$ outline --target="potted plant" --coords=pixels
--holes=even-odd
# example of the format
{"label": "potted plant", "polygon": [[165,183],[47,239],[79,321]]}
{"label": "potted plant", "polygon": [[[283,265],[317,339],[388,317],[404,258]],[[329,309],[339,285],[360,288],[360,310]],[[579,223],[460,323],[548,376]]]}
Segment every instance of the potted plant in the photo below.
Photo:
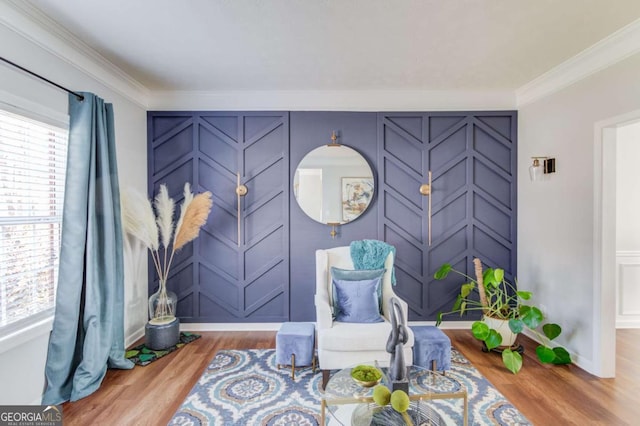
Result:
{"label": "potted plant", "polygon": [[149,321],[145,327],[146,343],[150,349],[161,350],[175,345],[179,340],[179,322],[176,315],[177,296],[166,288],[171,266],[175,253],[197,237],[200,229],[206,222],[212,206],[211,193],[207,192],[195,195],[191,192],[190,183],[184,185],[184,199],[181,205],[178,220],[174,224],[175,201],[169,197],[166,185],[161,185],[153,203],[141,194],[131,191],[126,193],[122,204],[124,230],[149,250],[159,281],[158,291],[149,297]]}
{"label": "potted plant", "polygon": [[[541,343],[536,349],[537,356],[542,363],[561,364],[571,364],[571,359],[567,350],[561,346],[552,347],[546,343],[551,341],[560,335],[562,330],[558,324],[550,323],[543,324],[545,317],[538,307],[524,303],[531,299],[532,292],[520,290],[505,279],[503,269],[487,268],[483,274],[481,261],[477,257],[474,261],[476,279],[452,268],[450,264],[443,264],[434,275],[434,279],[443,280],[452,272],[461,275],[466,281],[461,285],[459,294],[450,312],[438,312],[436,326],[441,324],[443,315],[455,313],[462,315],[474,311],[483,313],[483,319],[472,324],[471,330],[474,337],[485,343],[487,350],[501,348],[504,365],[513,373],[517,373],[522,367],[522,356],[514,349],[515,337],[526,328],[533,332]],[[543,335],[538,331],[540,325]]]}

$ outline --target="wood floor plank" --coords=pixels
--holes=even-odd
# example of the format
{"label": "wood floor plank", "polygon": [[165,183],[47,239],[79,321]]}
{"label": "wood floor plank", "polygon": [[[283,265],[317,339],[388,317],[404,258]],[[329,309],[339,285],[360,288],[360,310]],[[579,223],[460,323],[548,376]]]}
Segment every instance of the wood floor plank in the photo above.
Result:
{"label": "wood floor plank", "polygon": [[[640,348],[640,329],[617,330],[617,377],[613,379],[599,379],[574,366],[552,366],[539,364],[535,356],[535,343],[528,338],[520,338],[525,347],[524,368],[515,376],[503,367],[500,355],[483,353],[477,340],[466,330],[445,330],[455,347],[512,403],[535,425],[638,425],[640,417],[640,405],[637,398],[640,393],[640,365],[636,362]],[[201,332],[201,338],[149,365],[125,371],[109,370],[100,389],[90,396],[79,401],[63,405],[64,425],[166,425],[219,349],[263,349],[275,347],[275,331],[238,332]]]}

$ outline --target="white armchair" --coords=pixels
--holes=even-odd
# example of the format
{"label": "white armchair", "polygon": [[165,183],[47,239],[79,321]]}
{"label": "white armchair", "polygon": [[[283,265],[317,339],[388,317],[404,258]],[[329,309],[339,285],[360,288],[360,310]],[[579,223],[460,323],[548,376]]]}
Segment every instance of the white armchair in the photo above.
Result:
{"label": "white armchair", "polygon": [[[382,280],[382,308],[384,322],[374,323],[352,323],[334,322],[332,318],[331,306],[332,300],[332,279],[330,269],[334,267],[346,269],[354,269],[349,246],[345,246],[324,250],[316,250],[316,290],[315,299],[318,354],[319,366],[323,373],[323,390],[328,380],[330,370],[340,369],[363,362],[376,360],[383,366],[387,366],[391,355],[386,351],[386,344],[391,332],[390,313],[390,299],[395,296],[402,306],[406,324],[408,310],[407,303],[402,300],[394,293],[391,281],[391,272],[394,260],[391,252],[387,258],[385,264],[386,271]],[[414,343],[414,335],[407,326],[409,337],[407,342],[404,346],[404,354],[406,365],[412,365],[412,350]]]}

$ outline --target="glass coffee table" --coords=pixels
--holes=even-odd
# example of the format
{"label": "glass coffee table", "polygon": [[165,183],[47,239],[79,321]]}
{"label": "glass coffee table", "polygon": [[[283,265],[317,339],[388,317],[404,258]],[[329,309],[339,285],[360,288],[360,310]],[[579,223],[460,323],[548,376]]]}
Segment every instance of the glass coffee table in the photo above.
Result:
{"label": "glass coffee table", "polygon": [[[389,405],[381,407],[373,402],[373,387],[367,388],[361,386],[351,378],[351,370],[355,365],[336,372],[329,380],[321,400],[321,425],[360,426],[384,425],[389,426],[398,425],[403,426],[411,422],[414,426],[429,425],[446,425],[445,421],[433,408],[428,402],[439,399],[460,399],[463,425],[467,426],[468,418],[468,399],[466,389],[456,380],[448,376],[417,366],[408,366],[409,391],[410,407],[405,415],[398,413]],[[357,365],[376,365],[383,373],[381,384],[391,388],[386,367],[380,367],[374,362],[365,362]],[[458,404],[453,404],[458,410]]]}

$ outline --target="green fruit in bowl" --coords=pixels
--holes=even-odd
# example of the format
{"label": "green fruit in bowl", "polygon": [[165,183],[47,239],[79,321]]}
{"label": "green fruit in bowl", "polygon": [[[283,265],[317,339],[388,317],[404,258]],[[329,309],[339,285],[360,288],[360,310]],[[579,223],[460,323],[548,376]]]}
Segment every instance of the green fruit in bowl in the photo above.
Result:
{"label": "green fruit in bowl", "polygon": [[408,410],[410,402],[409,396],[404,391],[400,390],[396,390],[391,394],[390,401],[393,409],[400,413],[404,413]]}
{"label": "green fruit in bowl", "polygon": [[381,406],[385,406],[390,403],[391,394],[390,390],[386,386],[382,385],[377,385],[373,390],[373,399],[375,403]]}
{"label": "green fruit in bowl", "polygon": [[378,383],[382,376],[382,373],[376,368],[372,366],[364,365],[358,365],[352,369],[351,373],[351,377],[358,382],[364,386],[371,386]]}

